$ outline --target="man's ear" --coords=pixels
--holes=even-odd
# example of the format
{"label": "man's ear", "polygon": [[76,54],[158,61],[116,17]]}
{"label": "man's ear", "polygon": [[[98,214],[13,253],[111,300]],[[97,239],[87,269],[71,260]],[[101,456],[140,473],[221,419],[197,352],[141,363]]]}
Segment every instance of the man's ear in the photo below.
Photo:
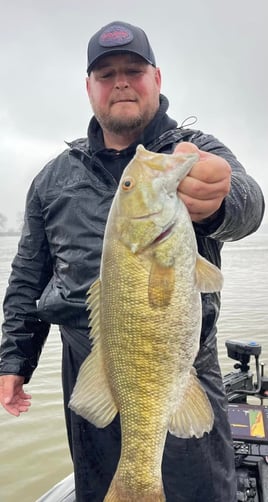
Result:
{"label": "man's ear", "polygon": [[88,75],[86,78],[86,87],[88,96],[90,96],[90,79]]}
{"label": "man's ear", "polygon": [[162,78],[160,68],[156,67],[155,70],[155,77],[157,85],[159,89],[159,91],[161,90],[161,86]]}

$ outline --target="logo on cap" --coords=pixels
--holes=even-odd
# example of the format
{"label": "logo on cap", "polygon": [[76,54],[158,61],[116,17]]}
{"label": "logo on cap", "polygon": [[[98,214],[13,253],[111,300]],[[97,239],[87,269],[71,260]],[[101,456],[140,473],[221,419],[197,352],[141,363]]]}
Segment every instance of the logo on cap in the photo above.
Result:
{"label": "logo on cap", "polygon": [[131,30],[121,25],[113,25],[105,29],[101,34],[99,38],[99,44],[103,47],[110,47],[119,46],[127,44],[133,40],[133,34]]}

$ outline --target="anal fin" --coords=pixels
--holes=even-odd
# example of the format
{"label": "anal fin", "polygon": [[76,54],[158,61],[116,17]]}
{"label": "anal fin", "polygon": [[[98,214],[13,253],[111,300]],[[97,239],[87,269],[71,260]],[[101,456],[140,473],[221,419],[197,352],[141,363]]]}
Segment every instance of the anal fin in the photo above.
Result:
{"label": "anal fin", "polygon": [[185,438],[195,437],[199,438],[203,436],[205,432],[210,432],[213,426],[214,418],[214,414],[209,400],[206,393],[196,375],[196,371],[192,367],[187,387],[183,396],[182,402],[171,418],[169,428],[170,433],[178,437]]}

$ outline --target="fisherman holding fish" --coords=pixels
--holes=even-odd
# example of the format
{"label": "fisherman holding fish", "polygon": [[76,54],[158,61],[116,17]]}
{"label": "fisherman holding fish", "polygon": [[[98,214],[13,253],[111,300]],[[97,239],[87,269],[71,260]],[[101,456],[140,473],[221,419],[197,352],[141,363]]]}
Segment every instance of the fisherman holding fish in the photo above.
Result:
{"label": "fisherman holding fish", "polygon": [[222,283],[220,254],[224,241],[238,240],[256,231],[262,221],[264,202],[260,187],[247,173],[231,151],[214,137],[199,130],[181,127],[167,115],[168,100],[161,92],[161,73],[147,37],[143,29],[117,20],[105,26],[92,36],[88,44],[87,91],[94,115],[90,120],[87,138],[73,141],[64,152],[42,169],[32,182],[27,199],[24,225],[17,255],[14,259],[4,303],[5,316],[0,355],[0,402],[7,411],[16,416],[29,409],[31,398],[23,386],[29,382],[52,324],[59,324],[63,346],[63,385],[66,422],[70,449],[73,461],[77,502],[150,502],[236,502],[236,485],[233,448],[226,410],[226,401],[217,354],[216,325],[219,314]]}

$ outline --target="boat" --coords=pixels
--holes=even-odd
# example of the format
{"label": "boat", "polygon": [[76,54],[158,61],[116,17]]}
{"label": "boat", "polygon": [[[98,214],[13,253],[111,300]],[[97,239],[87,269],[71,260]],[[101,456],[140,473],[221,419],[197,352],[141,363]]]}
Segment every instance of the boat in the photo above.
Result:
{"label": "boat", "polygon": [[76,502],[75,495],[74,476],[72,472],[71,474],[66,477],[54,486],[47,492],[36,501],[37,502]]}
{"label": "boat", "polygon": [[[225,342],[228,357],[236,361],[233,371],[225,375],[223,379],[228,399],[228,415],[231,426],[235,456],[237,480],[237,502],[268,502],[268,404],[265,406],[265,401],[268,397],[268,378],[264,373],[264,364],[260,363],[261,345],[253,341],[248,342],[229,340]],[[54,486],[35,502],[75,502],[74,475],[70,474]],[[251,371],[250,363],[252,356],[255,360],[255,374]]]}

